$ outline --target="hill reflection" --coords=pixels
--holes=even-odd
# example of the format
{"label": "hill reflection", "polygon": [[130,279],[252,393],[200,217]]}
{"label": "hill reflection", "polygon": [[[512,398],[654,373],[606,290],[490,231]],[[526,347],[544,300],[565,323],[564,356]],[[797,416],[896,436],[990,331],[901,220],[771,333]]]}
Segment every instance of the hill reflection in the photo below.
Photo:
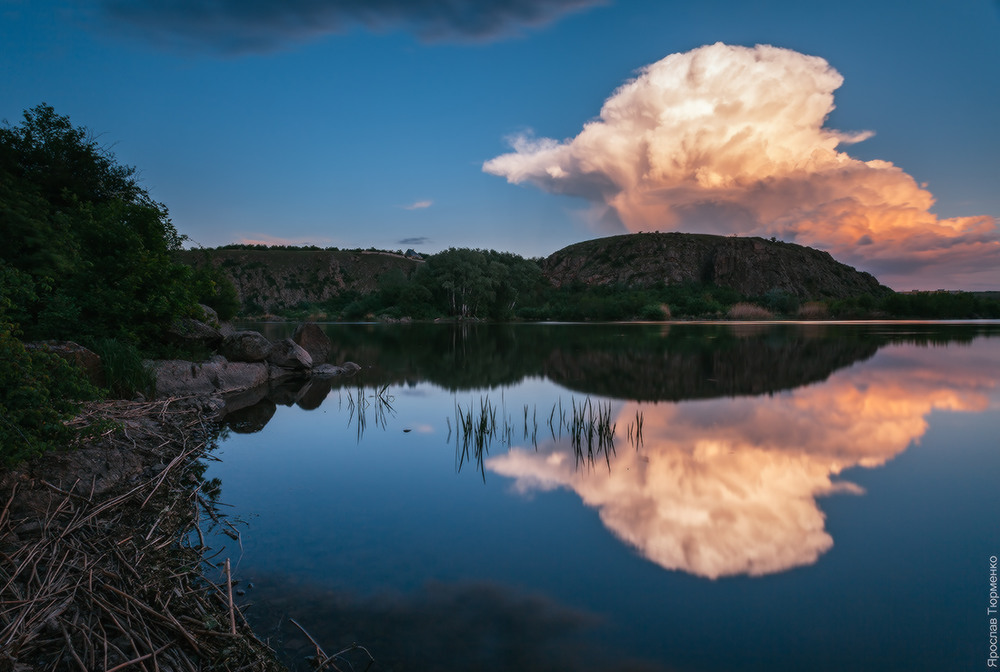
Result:
{"label": "hill reflection", "polygon": [[643,446],[637,450],[620,450],[609,458],[609,469],[579,469],[565,440],[541,442],[536,449],[516,448],[485,461],[486,469],[513,479],[521,493],[560,487],[574,490],[587,505],[598,509],[604,525],[645,557],[663,567],[711,578],[743,574],[759,576],[809,564],[834,545],[816,498],[836,492],[861,492],[857,486],[835,478],[851,467],[878,467],[919,441],[927,427],[927,416],[932,410],[981,411],[988,409],[996,389],[1000,358],[994,346],[981,340],[948,355],[947,366],[933,349],[909,345],[890,347],[867,365],[839,371],[821,385],[804,386],[778,395],[692,401],[674,404],[620,403],[619,426],[640,412],[644,417]]}

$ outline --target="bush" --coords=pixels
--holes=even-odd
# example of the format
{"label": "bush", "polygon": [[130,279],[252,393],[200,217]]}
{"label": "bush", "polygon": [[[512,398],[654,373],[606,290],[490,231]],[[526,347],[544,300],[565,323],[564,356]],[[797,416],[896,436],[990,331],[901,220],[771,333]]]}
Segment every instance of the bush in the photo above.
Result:
{"label": "bush", "polygon": [[28,351],[19,339],[14,324],[0,318],[0,463],[8,466],[50,450],[69,446],[76,434],[64,423],[74,414],[80,400],[97,398],[98,392],[86,379],[82,371],[55,355],[42,351]]}
{"label": "bush", "polygon": [[742,302],[732,305],[728,312],[729,319],[744,320],[768,320],[773,318],[773,313],[765,308],[751,303]]}

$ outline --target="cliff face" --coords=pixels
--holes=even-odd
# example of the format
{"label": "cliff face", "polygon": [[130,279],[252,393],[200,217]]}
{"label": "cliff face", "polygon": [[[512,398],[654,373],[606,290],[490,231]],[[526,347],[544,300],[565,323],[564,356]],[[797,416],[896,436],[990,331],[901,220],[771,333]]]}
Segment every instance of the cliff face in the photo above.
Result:
{"label": "cliff face", "polygon": [[633,287],[647,287],[657,283],[674,284],[691,282],[708,283],[730,287],[745,295],[762,295],[772,290],[779,290],[803,299],[840,298],[868,293],[878,296],[890,291],[872,276],[836,261],[828,253],[799,245],[756,238],[726,237],[702,234],[664,233],[638,233],[602,238],[572,245],[552,254],[542,262],[543,273],[556,287],[579,281],[590,286],[616,284]]}
{"label": "cliff face", "polygon": [[293,307],[303,302],[317,303],[349,291],[365,294],[375,291],[378,286],[378,278],[389,271],[398,270],[408,278],[422,262],[396,254],[382,252],[347,250],[237,250],[189,250],[178,253],[178,261],[195,267],[211,264],[221,269],[234,283],[241,303],[245,306],[254,304],[267,311],[274,311]]}

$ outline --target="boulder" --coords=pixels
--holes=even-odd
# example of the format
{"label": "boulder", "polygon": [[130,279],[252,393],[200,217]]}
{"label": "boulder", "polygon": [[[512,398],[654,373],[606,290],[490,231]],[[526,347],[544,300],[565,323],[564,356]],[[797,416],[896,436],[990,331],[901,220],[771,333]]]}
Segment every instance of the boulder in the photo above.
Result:
{"label": "boulder", "polygon": [[202,343],[210,348],[214,348],[224,339],[218,329],[202,321],[190,318],[182,318],[174,321],[168,329],[168,334],[177,340],[187,343]]}
{"label": "boulder", "polygon": [[315,377],[326,378],[343,375],[347,372],[342,367],[327,363],[316,366],[310,371],[310,374]]}
{"label": "boulder", "polygon": [[332,350],[332,342],[325,332],[316,324],[311,322],[298,325],[291,339],[309,353],[314,364],[326,363]]}
{"label": "boulder", "polygon": [[265,385],[268,380],[268,366],[262,362],[229,362],[224,357],[216,355],[203,366],[219,393],[233,393]]}
{"label": "boulder", "polygon": [[357,364],[353,362],[346,362],[341,365],[341,368],[348,374],[353,374],[361,370],[361,367]]}
{"label": "boulder", "polygon": [[245,330],[235,332],[224,338],[220,348],[221,354],[228,360],[234,362],[262,362],[266,360],[272,348],[271,342],[259,332]]}
{"label": "boulder", "polygon": [[203,304],[198,304],[199,309],[201,310],[203,314],[201,318],[201,321],[208,325],[217,329],[221,326],[220,320],[217,312],[212,308]]}
{"label": "boulder", "polygon": [[238,392],[266,384],[268,380],[268,366],[263,363],[230,362],[223,357],[216,355],[206,362],[194,363],[184,360],[161,360],[153,363],[156,376],[156,396],[188,396]]}
{"label": "boulder", "polygon": [[210,371],[206,371],[203,366],[184,360],[160,360],[153,363],[156,376],[156,396],[161,397],[168,397],[212,394],[217,390]]}
{"label": "boulder", "polygon": [[99,387],[103,387],[105,383],[101,359],[96,353],[72,341],[64,341],[48,340],[45,341],[26,343],[24,347],[28,350],[38,350],[52,353],[82,369],[93,384]]}
{"label": "boulder", "polygon": [[309,353],[290,338],[286,338],[274,343],[267,357],[267,361],[271,364],[278,367],[294,370],[306,370],[312,368],[313,360]]}

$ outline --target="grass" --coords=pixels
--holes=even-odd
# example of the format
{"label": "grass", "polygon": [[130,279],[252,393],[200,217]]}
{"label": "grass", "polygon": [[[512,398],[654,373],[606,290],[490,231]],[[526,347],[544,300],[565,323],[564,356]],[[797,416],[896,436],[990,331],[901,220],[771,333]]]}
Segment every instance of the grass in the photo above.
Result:
{"label": "grass", "polygon": [[111,397],[119,399],[133,399],[139,394],[149,398],[155,395],[156,381],[155,372],[143,362],[143,358],[135,346],[112,338],[104,338],[93,341],[91,349],[100,357],[105,385]]}

